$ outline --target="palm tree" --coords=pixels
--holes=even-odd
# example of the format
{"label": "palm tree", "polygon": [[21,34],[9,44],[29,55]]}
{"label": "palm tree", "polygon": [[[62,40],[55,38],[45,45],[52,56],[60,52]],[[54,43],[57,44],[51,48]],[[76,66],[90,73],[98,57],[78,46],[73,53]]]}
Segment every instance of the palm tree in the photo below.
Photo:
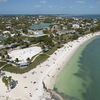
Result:
{"label": "palm tree", "polygon": [[29,58],[27,58],[27,62],[30,63],[31,61],[31,59]]}
{"label": "palm tree", "polygon": [[10,75],[8,78],[9,84],[11,82],[12,78]]}
{"label": "palm tree", "polygon": [[6,59],[9,59],[10,58],[8,54],[6,57]]}
{"label": "palm tree", "polygon": [[4,48],[4,54],[7,55],[8,54],[6,50]]}
{"label": "palm tree", "polygon": [[8,80],[5,84],[5,85],[9,91],[9,87]]}
{"label": "palm tree", "polygon": [[19,62],[19,59],[17,57],[15,61],[18,62]]}
{"label": "palm tree", "polygon": [[4,61],[5,57],[5,56],[3,55],[1,56]]}

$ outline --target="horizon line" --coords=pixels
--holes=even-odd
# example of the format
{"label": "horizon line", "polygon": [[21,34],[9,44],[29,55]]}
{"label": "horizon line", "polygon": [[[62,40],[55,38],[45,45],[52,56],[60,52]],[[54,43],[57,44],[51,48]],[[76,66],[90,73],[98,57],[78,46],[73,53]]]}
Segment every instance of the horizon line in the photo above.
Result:
{"label": "horizon line", "polygon": [[100,15],[100,14],[44,14],[46,13],[42,14],[19,14],[15,13],[17,14],[0,14],[1,15]]}

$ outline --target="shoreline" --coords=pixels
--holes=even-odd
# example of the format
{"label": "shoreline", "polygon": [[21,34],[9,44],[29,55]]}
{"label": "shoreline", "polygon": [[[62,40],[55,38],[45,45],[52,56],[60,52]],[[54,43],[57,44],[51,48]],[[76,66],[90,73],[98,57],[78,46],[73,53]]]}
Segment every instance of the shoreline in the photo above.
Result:
{"label": "shoreline", "polygon": [[[50,78],[49,79],[47,77],[44,79],[44,82],[47,89],[51,89],[52,90],[54,88],[55,82],[58,76],[65,66],[64,65],[68,63],[68,61],[71,59],[72,56],[73,56],[73,54],[76,52],[77,49],[79,49],[79,47],[89,40],[99,35],[100,35],[100,32],[95,32],[95,33],[93,33],[93,34],[91,33],[91,34],[87,34],[87,35],[78,38],[77,40],[74,40],[74,41],[69,42],[68,43],[64,45],[64,47],[61,47],[63,48],[66,47],[67,44],[69,43],[70,46],[72,44],[73,46],[71,46],[71,49],[69,49],[69,51],[67,51],[68,54],[65,55],[65,56],[63,56],[64,58],[63,62],[61,63],[61,65],[57,68],[61,70],[55,70],[53,73],[51,72],[52,73],[52,77],[54,75],[55,77],[52,78],[50,79]],[[77,43],[74,46],[73,43]],[[83,38],[84,40],[82,40]],[[77,41],[79,41],[77,42]],[[82,40],[82,41],[81,40]],[[49,81],[49,82],[48,82]]]}
{"label": "shoreline", "polygon": [[[69,42],[65,44],[64,45],[63,47],[57,50],[44,62],[39,65],[34,69],[33,69],[30,71],[21,75],[19,74],[15,74],[7,72],[4,73],[8,76],[12,76],[12,78],[18,81],[18,85],[14,88],[16,89],[11,90],[10,92],[6,93],[7,89],[6,88],[2,82],[2,80],[0,77],[0,89],[2,92],[1,94],[0,92],[0,96],[2,96],[12,98],[7,100],[14,100],[18,99],[23,100],[47,100],[44,98],[50,98],[50,93],[49,95],[43,87],[43,83],[44,83],[46,88],[47,88],[47,90],[51,89],[52,90],[54,86],[56,78],[57,78],[57,76],[63,68],[65,64],[69,61],[71,57],[79,47],[83,44],[88,40],[91,39],[96,36],[100,35],[100,32],[94,32],[96,33],[91,33],[84,36],[80,37],[76,40]],[[29,93],[30,94],[31,92],[32,96],[30,97]],[[6,100],[4,99],[0,99],[1,100]],[[24,87],[28,86],[27,87],[27,88]]]}
{"label": "shoreline", "polygon": [[[71,72],[73,70],[76,68],[76,66],[73,67],[73,69],[71,68],[71,66],[69,66],[69,62],[72,62],[73,60],[72,59],[75,59],[76,62],[76,59],[75,59],[76,57],[75,55],[77,55],[80,51],[84,51],[85,48],[87,47],[88,44],[90,44],[93,41],[98,38],[99,36],[94,37],[86,41],[86,42],[83,43],[82,45],[81,45],[75,51],[72,56],[70,57],[70,59],[69,58],[67,62],[65,62],[65,64],[60,72],[58,72],[53,84],[50,85],[54,88],[52,89],[53,92],[52,91],[53,95],[58,96],[59,99],[55,99],[55,100],[64,100],[63,96],[60,93],[59,91],[56,91],[57,88],[56,88],[56,85],[57,85],[58,89],[59,90],[59,84],[61,84],[62,82],[61,80],[63,80],[64,83],[64,79],[61,78],[62,75],[64,71],[65,72],[65,69],[69,74],[66,74],[67,76],[65,78],[67,78],[67,81],[66,82],[68,82],[68,75],[69,77],[72,78],[69,76],[70,75],[70,73],[73,73]],[[66,84],[66,88],[70,89],[68,84]],[[62,86],[60,87],[61,90],[61,87],[63,87],[63,85],[60,85],[60,86]],[[59,77],[60,77],[60,80],[59,80]],[[59,82],[57,80],[59,80]],[[71,63],[70,64],[72,65]],[[63,92],[60,92],[63,93]],[[79,52],[77,53],[77,52]],[[75,71],[76,72],[76,70]],[[61,82],[59,83],[59,82]],[[64,91],[62,90],[62,91]],[[51,96],[52,97],[52,95]],[[75,57],[75,58],[74,57]],[[68,66],[67,66],[68,65]],[[66,79],[65,79],[66,80]],[[52,86],[53,85],[53,86]],[[71,85],[70,85],[71,86]],[[63,88],[62,88],[63,89]],[[51,93],[51,92],[50,92]],[[66,92],[67,93],[67,92]],[[62,97],[62,98],[61,97]],[[61,98],[61,99],[60,98]],[[67,98],[66,98],[67,99]]]}

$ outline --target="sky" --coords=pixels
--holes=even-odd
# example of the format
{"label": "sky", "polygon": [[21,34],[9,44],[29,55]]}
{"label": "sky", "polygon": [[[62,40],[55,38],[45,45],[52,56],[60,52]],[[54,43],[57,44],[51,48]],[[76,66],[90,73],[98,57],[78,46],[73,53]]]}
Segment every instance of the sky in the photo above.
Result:
{"label": "sky", "polygon": [[0,14],[100,14],[100,0],[0,0]]}

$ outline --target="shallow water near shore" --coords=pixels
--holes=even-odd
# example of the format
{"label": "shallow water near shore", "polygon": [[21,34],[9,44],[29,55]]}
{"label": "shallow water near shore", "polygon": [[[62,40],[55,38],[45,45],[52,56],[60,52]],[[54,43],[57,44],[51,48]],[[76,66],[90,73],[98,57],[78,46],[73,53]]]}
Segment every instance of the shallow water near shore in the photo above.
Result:
{"label": "shallow water near shore", "polygon": [[82,46],[80,46],[73,56],[71,58],[67,64],[66,63],[63,69],[58,76],[54,87],[54,90],[58,93],[66,100],[99,100],[100,96],[99,94],[100,94],[100,62],[100,36],[93,38],[84,43]]}

